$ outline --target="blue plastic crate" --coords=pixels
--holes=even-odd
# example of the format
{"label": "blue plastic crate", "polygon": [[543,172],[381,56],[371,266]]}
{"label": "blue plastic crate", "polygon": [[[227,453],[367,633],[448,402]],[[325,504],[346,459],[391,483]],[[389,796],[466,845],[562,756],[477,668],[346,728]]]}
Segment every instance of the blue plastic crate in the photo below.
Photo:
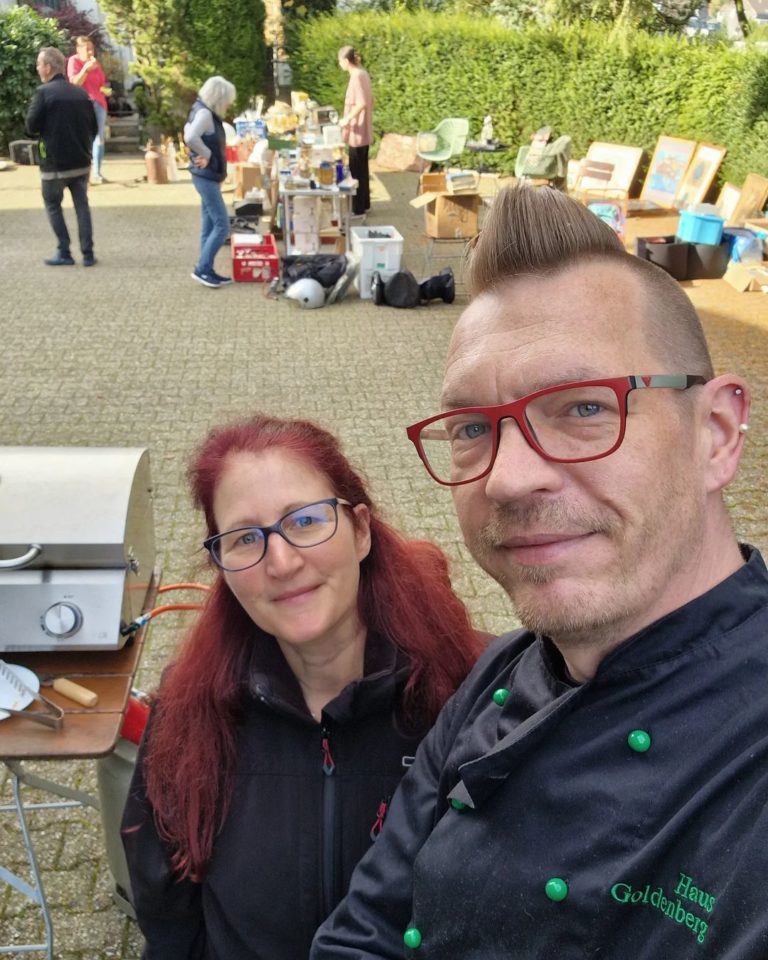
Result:
{"label": "blue plastic crate", "polygon": [[694,243],[709,244],[717,246],[721,243],[725,219],[719,216],[708,214],[699,214],[688,211],[680,211],[677,235],[678,239]]}

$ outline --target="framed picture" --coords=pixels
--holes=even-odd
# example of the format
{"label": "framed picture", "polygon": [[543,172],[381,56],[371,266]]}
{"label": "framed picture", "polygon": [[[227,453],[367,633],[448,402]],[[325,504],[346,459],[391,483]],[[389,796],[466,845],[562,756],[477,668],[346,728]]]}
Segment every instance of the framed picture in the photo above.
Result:
{"label": "framed picture", "polygon": [[685,175],[696,148],[697,142],[663,135],[658,138],[639,200],[645,203],[649,202],[663,208],[674,208],[676,195]]}
{"label": "framed picture", "polygon": [[643,147],[628,147],[620,143],[603,143],[598,140],[588,146],[587,159],[599,163],[609,163],[613,164],[610,182],[591,184],[585,180],[581,182],[584,189],[589,190],[595,187],[611,190],[623,190],[628,194],[643,155]]}
{"label": "framed picture", "polygon": [[760,215],[768,201],[768,178],[750,172],[746,178],[742,187],[740,197],[732,216],[733,225],[741,226],[746,219]]}
{"label": "framed picture", "polygon": [[739,202],[741,194],[741,189],[731,183],[725,182],[722,187],[716,202],[717,214],[722,217],[727,225],[733,225],[733,215]]}
{"label": "framed picture", "polygon": [[593,180],[587,175],[580,177],[578,183],[578,190],[592,190],[621,191],[628,194],[642,157],[642,148],[596,141],[590,145],[586,155],[586,161],[601,164],[610,164],[613,168],[610,172],[610,178],[607,182],[601,178]]}
{"label": "framed picture", "polygon": [[682,210],[690,208],[703,201],[713,181],[727,151],[726,147],[704,143],[699,143],[695,151],[678,189],[675,199],[675,207]]}

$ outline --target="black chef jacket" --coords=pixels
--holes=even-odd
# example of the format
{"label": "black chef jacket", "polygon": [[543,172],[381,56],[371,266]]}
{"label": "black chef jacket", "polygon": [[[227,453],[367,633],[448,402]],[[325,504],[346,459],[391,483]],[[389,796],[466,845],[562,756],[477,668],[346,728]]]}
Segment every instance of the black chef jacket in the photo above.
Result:
{"label": "black chef jacket", "polygon": [[567,683],[559,653],[547,640],[522,630],[499,639],[487,652],[438,719],[396,795],[382,836],[354,873],[348,897],[318,932],[311,960],[414,957],[418,960],[532,960],[602,958],[614,960],[767,960],[768,949],[768,572],[758,551],[744,547],[746,564],[721,584],[627,640],[603,660],[594,678],[580,685]]}

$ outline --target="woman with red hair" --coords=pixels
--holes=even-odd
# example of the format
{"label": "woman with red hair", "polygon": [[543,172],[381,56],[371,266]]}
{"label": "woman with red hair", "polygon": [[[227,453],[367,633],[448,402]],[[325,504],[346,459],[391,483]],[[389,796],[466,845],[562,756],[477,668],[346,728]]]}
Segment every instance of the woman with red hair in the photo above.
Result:
{"label": "woman with red hair", "polygon": [[205,542],[217,576],[207,602],[178,656],[162,678],[128,798],[122,829],[137,917],[146,939],[145,960],[300,960],[308,955],[314,931],[345,894],[352,869],[381,830],[390,798],[430,724],[476,660],[481,644],[450,584],[446,558],[434,544],[406,540],[380,518],[363,481],[344,456],[336,438],[312,422],[261,415],[211,431],[194,457],[189,473],[195,504],[203,510],[209,534]]}

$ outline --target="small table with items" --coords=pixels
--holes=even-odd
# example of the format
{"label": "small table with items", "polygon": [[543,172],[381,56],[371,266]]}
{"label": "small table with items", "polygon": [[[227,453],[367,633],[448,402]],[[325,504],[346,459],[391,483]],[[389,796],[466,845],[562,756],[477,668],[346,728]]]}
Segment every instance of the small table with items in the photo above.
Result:
{"label": "small table with items", "polygon": [[[12,663],[32,671],[40,681],[44,697],[64,714],[58,729],[20,716],[7,716],[0,725],[0,760],[11,773],[13,803],[0,806],[0,813],[16,813],[33,882],[29,884],[0,864],[0,879],[38,905],[42,912],[46,935],[46,943],[0,945],[0,955],[34,952],[44,953],[49,960],[53,960],[53,927],[26,815],[29,810],[88,806],[99,810],[99,799],[79,790],[46,779],[26,770],[23,760],[79,760],[103,757],[111,753],[119,739],[147,628],[145,624],[119,649],[114,651],[13,653],[8,656]],[[98,695],[98,704],[92,708],[83,707],[47,686],[56,677],[65,677]],[[21,784],[64,798],[56,802],[24,804],[21,792]],[[147,594],[145,609],[150,610],[154,604],[159,576],[155,573]]]}
{"label": "small table with items", "polygon": [[340,189],[339,185],[310,187],[296,184],[290,180],[280,184],[279,191],[283,220],[282,224],[285,252],[286,256],[296,254],[313,254],[322,252],[323,239],[330,240],[334,245],[343,241],[343,250],[333,250],[329,252],[346,253],[349,249],[351,201],[356,192],[356,188]]}
{"label": "small table with items", "polygon": [[[509,145],[503,144],[497,141],[493,141],[489,143],[482,141],[467,141],[465,145],[465,149],[475,154],[480,158],[485,154],[494,154],[507,152],[511,149]],[[479,158],[476,168],[479,173],[489,172],[492,168],[483,163]]]}

